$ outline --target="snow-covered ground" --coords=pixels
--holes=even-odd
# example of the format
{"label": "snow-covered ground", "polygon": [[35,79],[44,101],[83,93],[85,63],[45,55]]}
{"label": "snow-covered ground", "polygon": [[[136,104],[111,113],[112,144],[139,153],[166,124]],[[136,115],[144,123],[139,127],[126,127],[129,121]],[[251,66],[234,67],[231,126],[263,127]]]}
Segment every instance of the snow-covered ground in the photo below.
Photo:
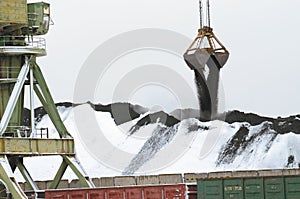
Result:
{"label": "snow-covered ground", "polygon": [[[141,175],[196,172],[207,172],[229,170],[279,169],[286,168],[294,168],[299,166],[300,158],[300,135],[292,132],[284,134],[279,134],[273,130],[268,122],[253,126],[245,122],[238,122],[230,124],[223,121],[201,122],[194,118],[185,119],[171,127],[158,122],[142,126],[131,135],[130,130],[141,118],[145,117],[148,113],[143,114],[138,118],[117,126],[109,112],[94,111],[88,103],[74,108],[58,107],[59,112],[68,130],[75,139],[76,151],[81,164],[90,177],[97,177],[127,175]],[[24,162],[35,180],[52,180],[61,162],[61,157],[35,157],[33,158],[25,158]],[[46,114],[37,125],[37,127],[48,127],[51,138],[58,138],[57,132]],[[78,125],[78,118],[82,118],[81,123],[89,123],[91,114],[97,123],[94,127],[86,128],[84,133]],[[75,175],[68,169],[64,176],[65,179],[76,179]],[[290,156],[294,158],[292,162],[287,162]],[[18,180],[22,180],[19,173],[17,172]]]}

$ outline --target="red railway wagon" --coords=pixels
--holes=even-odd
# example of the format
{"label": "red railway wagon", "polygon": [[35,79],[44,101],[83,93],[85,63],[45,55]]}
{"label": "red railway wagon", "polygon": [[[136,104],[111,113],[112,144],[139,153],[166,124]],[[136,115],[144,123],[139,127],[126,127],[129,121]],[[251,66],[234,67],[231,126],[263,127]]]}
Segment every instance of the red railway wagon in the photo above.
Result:
{"label": "red railway wagon", "polygon": [[85,189],[77,189],[55,190],[45,190],[45,199],[185,199],[187,194],[187,190],[186,185],[182,184],[177,185],[170,185],[148,186],[142,186],[120,187],[101,188]]}

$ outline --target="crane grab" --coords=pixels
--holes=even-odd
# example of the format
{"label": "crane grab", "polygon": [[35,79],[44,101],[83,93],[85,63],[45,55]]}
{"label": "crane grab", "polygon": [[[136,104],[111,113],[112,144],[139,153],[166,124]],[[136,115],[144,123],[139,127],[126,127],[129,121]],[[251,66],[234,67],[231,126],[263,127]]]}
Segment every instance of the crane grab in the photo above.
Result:
{"label": "crane grab", "polygon": [[[208,0],[206,2],[206,11],[205,16],[203,10],[203,1],[199,0],[200,22],[200,26],[197,36],[189,47],[184,54],[184,59],[188,66],[195,72],[196,82],[199,97],[200,105],[200,119],[207,121],[210,120],[217,115],[218,109],[218,94],[219,74],[220,70],[226,63],[229,57],[229,52],[225,47],[215,35],[211,27],[210,16],[210,1]],[[204,72],[209,70],[209,75],[205,78]]]}

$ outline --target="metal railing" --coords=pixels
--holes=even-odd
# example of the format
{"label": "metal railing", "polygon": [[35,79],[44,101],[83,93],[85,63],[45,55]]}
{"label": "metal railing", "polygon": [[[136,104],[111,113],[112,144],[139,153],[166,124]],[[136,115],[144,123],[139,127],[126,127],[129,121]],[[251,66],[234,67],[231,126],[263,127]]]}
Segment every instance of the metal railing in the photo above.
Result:
{"label": "metal railing", "polygon": [[45,39],[40,37],[26,36],[1,36],[0,39],[0,48],[7,47],[20,47],[33,48],[46,50],[46,41]]}
{"label": "metal railing", "polygon": [[29,137],[30,135],[30,133],[31,129],[29,127],[25,126],[9,126],[7,127],[11,129],[11,131],[3,133],[4,137]]}
{"label": "metal railing", "polygon": [[7,126],[12,129],[12,130],[3,134],[4,137],[24,138],[43,138],[48,139],[49,137],[49,129],[47,128],[39,128],[35,129],[35,133],[32,133],[32,129],[26,126]]}
{"label": "metal railing", "polygon": [[49,138],[49,132],[48,128],[40,128],[36,129],[37,133],[36,131],[36,137],[39,138]]}

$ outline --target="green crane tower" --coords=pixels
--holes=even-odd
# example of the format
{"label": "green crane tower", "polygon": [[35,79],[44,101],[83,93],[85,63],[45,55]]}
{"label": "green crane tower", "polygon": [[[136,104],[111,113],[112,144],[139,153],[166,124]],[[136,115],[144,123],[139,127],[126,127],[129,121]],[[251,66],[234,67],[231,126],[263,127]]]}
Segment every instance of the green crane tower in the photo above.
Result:
{"label": "green crane tower", "polygon": [[[23,162],[24,157],[58,155],[62,157],[62,162],[48,189],[56,189],[68,165],[74,171],[83,187],[93,187],[93,184],[84,172],[75,156],[74,141],[72,137],[64,125],[59,115],[42,73],[36,61],[36,57],[46,56],[46,43],[44,38],[39,38],[35,36],[47,34],[51,20],[50,17],[50,5],[44,2],[27,4],[27,0],[1,0],[0,3],[0,120],[0,179],[15,199],[22,199],[28,197],[20,187],[14,176],[14,172],[17,167],[37,198],[43,197],[43,191],[39,190]],[[39,129],[35,128],[34,101],[35,94],[37,96],[54,125],[61,139],[50,139],[45,132],[47,128]],[[23,117],[25,90],[25,86],[29,87],[29,95],[31,118],[30,126],[23,126]]]}

